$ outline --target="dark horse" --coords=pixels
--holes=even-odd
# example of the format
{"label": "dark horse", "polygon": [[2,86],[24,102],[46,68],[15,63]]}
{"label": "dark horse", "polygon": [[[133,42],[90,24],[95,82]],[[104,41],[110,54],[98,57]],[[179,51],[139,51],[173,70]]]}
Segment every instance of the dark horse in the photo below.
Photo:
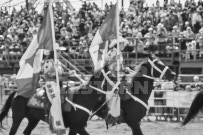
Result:
{"label": "dark horse", "polygon": [[[173,72],[158,59],[156,57],[152,57],[150,56],[147,61],[143,62],[137,67],[134,75],[133,75],[131,84],[129,88],[128,89],[132,94],[134,96],[138,98],[144,102],[146,105],[153,89],[153,84],[154,80],[153,77],[158,78],[164,79],[171,80],[175,78],[175,73]],[[129,98],[126,100],[121,101],[121,109],[123,113],[123,118],[125,123],[132,129],[133,135],[143,135],[140,126],[141,119],[146,115],[147,109],[140,103],[131,98]]]}
{"label": "dark horse", "polygon": [[198,113],[203,107],[203,91],[200,91],[200,93],[199,91],[193,100],[191,105],[189,109],[189,111],[186,116],[182,123],[182,126],[185,126],[189,121],[190,123],[191,119],[195,118],[195,117]]}
{"label": "dark horse", "polygon": [[[19,96],[15,97],[15,92],[13,92],[8,98],[4,106],[0,115],[0,124],[7,114],[11,106],[12,110],[12,115],[13,121],[11,129],[9,135],[15,135],[18,128],[21,122],[24,118],[28,118],[28,124],[26,128],[23,133],[25,135],[30,135],[32,131],[37,125],[40,120],[46,121],[45,120],[45,113],[44,109],[39,109],[27,106],[28,99],[21,96]],[[105,95],[97,92],[88,86],[90,85],[101,89],[102,81],[104,80],[104,76],[102,74],[98,73],[95,73],[91,78],[86,88],[80,89],[74,96],[73,102],[85,108],[90,111],[94,111],[98,109],[105,101]],[[81,135],[88,135],[87,131],[85,129],[89,116],[89,114],[83,110],[79,109],[74,110],[72,106],[72,111],[68,112],[63,109],[62,114],[63,112],[63,116],[64,122],[65,127],[70,128],[69,133],[69,135],[76,135],[77,133]],[[98,111],[97,115],[104,118],[104,113],[99,113]]]}
{"label": "dark horse", "polygon": [[[128,87],[130,92],[135,96],[140,99],[147,104],[150,95],[153,88],[153,84],[154,80],[153,77],[163,78],[164,77],[170,80],[175,74],[166,66],[162,62],[156,58],[150,56],[148,61],[141,63],[136,69],[136,74],[132,77],[131,87]],[[7,100],[4,106],[0,115],[0,123],[8,112],[11,105],[13,113],[13,122],[11,130],[9,135],[14,135],[16,132],[23,118],[27,118],[29,122],[28,125],[24,131],[24,135],[30,135],[32,130],[34,129],[40,120],[45,120],[44,111],[45,110],[28,107],[26,106],[28,99],[19,96],[14,98],[15,93],[12,93]],[[142,132],[140,128],[140,122],[142,118],[146,115],[146,108],[142,105],[132,99],[129,99],[121,102],[121,107],[123,112],[123,116],[125,121],[132,129],[134,135],[142,135]],[[75,112],[73,108],[71,112],[65,112],[63,109],[63,114],[64,122],[66,127],[70,127],[69,135],[75,135],[78,133],[82,135],[88,135],[85,129],[86,124],[89,117],[88,113],[78,109]],[[88,109],[94,111],[104,102],[104,95],[98,93],[87,86],[88,88],[80,91],[80,93],[75,95],[73,102],[87,108]],[[104,88],[103,84],[104,76],[100,73],[96,73],[90,80],[89,84],[95,87],[100,88]],[[106,116],[106,112],[99,111],[98,115],[103,118]],[[140,86],[144,86],[145,90],[140,91]],[[106,110],[106,106],[105,108],[100,110]],[[84,94],[85,90],[88,93]],[[83,95],[82,92],[83,91]]]}

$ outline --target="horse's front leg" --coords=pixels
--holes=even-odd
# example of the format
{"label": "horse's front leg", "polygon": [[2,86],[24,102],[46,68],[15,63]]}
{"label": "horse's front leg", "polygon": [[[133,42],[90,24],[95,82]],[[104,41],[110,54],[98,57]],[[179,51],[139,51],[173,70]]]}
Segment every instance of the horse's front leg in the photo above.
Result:
{"label": "horse's front leg", "polygon": [[77,134],[72,128],[71,130],[70,128],[69,133],[68,135],[77,135]]}
{"label": "horse's front leg", "polygon": [[76,128],[71,128],[69,132],[69,135],[77,135],[77,133],[81,135],[89,135],[89,133],[84,129],[86,128],[78,128],[74,127]]}
{"label": "horse's front leg", "polygon": [[32,130],[35,128],[40,120],[36,118],[33,116],[28,116],[28,124],[26,128],[23,133],[25,134],[23,135],[31,135]]}
{"label": "horse's front leg", "polygon": [[89,134],[86,130],[85,128],[80,128],[82,129],[79,129],[77,133],[79,133],[81,135],[89,135]]}

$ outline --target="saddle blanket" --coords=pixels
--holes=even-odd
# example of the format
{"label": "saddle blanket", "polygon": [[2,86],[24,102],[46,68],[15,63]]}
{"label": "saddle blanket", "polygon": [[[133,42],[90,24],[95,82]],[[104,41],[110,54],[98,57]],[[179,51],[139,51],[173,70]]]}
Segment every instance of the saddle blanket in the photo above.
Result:
{"label": "saddle blanket", "polygon": [[[45,105],[44,101],[45,97],[46,93],[45,95],[45,90],[42,88],[38,88],[34,94],[32,94],[34,95],[30,97],[28,101],[27,106],[35,108],[44,109]],[[63,94],[61,95],[62,105],[63,109],[69,112],[71,111],[72,105],[67,102],[65,102],[65,97],[69,97],[67,98],[71,101],[73,101],[74,93],[77,93],[78,90],[82,88],[85,88],[85,86],[76,86],[74,87],[69,87],[68,94]]]}
{"label": "saddle blanket", "polygon": [[36,94],[35,92],[33,96],[29,98],[27,105],[27,106],[36,108],[43,109],[45,105],[44,102],[44,97],[45,99],[44,94],[45,90],[41,89],[38,89],[36,92]]}

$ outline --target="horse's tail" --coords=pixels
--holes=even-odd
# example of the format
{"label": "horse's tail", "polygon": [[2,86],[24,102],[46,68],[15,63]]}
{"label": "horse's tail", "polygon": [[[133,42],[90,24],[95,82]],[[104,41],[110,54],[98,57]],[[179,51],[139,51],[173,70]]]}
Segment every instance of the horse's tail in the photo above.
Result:
{"label": "horse's tail", "polygon": [[0,114],[0,124],[1,124],[3,120],[6,116],[7,115],[9,110],[11,106],[12,100],[16,93],[17,92],[12,92],[14,93],[11,93],[6,101],[6,102],[3,107]]}
{"label": "horse's tail", "polygon": [[194,100],[193,100],[188,113],[186,116],[186,117],[182,123],[182,126],[186,125],[189,121],[195,117],[203,106],[203,91],[199,92],[195,97]]}

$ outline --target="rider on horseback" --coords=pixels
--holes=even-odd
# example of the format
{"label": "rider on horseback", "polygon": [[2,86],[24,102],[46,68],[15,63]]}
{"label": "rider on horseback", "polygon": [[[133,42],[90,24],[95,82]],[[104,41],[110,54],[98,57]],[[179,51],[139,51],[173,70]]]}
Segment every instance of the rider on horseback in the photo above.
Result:
{"label": "rider on horseback", "polygon": [[[51,52],[47,50],[46,49],[44,53],[45,57],[44,61],[42,65],[43,65],[43,73],[46,80],[50,80],[55,79],[56,75],[56,74],[55,70],[56,66],[54,66],[54,53],[52,50]],[[62,83],[63,80],[66,80],[66,77],[69,76],[70,76],[76,72],[73,70],[69,70],[68,72],[64,72],[64,70],[62,66],[62,64],[58,59],[57,61],[57,65],[56,63],[58,71],[58,72],[60,83]],[[60,48],[58,44],[56,42],[57,57],[62,53],[59,51],[63,51],[66,49],[64,48]],[[62,84],[60,84],[61,85],[62,87]]]}
{"label": "rider on horseback", "polygon": [[[61,129],[63,132],[64,126],[62,117],[61,100],[60,94],[63,86],[63,84],[64,77],[70,76],[74,71],[72,71],[65,73],[61,62],[57,59],[56,65],[54,62],[54,52],[48,51],[46,50],[44,53],[45,57],[44,61],[42,64],[42,71],[45,82],[45,84],[43,87],[45,88],[48,99],[51,104],[52,104],[50,110],[50,118],[49,122],[50,122],[51,129]],[[57,51],[57,57],[59,56],[61,52],[59,51],[64,50],[64,48],[60,48],[58,44],[55,44],[55,47]],[[57,86],[56,73],[57,71],[58,73],[59,83],[60,87]]]}
{"label": "rider on horseback", "polygon": [[[115,85],[113,87],[108,81],[108,79],[106,79],[107,85],[107,90],[111,90],[112,93],[113,88],[117,83],[117,81],[116,79],[118,74],[116,73],[119,72],[131,73],[129,72],[133,71],[128,67],[124,68],[123,62],[123,58],[121,50],[125,49],[124,48],[124,44],[122,43],[119,44],[120,46],[119,54],[117,56],[117,52],[116,43],[118,42],[112,42],[109,46],[109,50],[105,58],[105,61],[108,68],[108,76],[112,82],[114,82]],[[110,93],[109,96],[107,93],[107,101],[109,100],[110,102],[108,103],[109,111],[108,116],[106,120],[107,123],[113,123],[113,124],[118,122],[121,121],[120,106],[120,94],[117,93],[124,93],[123,89],[124,90],[126,90],[122,87],[126,87],[123,84],[123,80],[126,86],[126,84],[125,77],[118,77],[120,78],[120,82],[117,89],[114,91],[113,91],[115,94],[113,97]],[[118,71],[117,64],[117,57],[119,60],[119,67],[120,67],[119,71]],[[121,98],[123,98],[123,96],[122,94]]]}

